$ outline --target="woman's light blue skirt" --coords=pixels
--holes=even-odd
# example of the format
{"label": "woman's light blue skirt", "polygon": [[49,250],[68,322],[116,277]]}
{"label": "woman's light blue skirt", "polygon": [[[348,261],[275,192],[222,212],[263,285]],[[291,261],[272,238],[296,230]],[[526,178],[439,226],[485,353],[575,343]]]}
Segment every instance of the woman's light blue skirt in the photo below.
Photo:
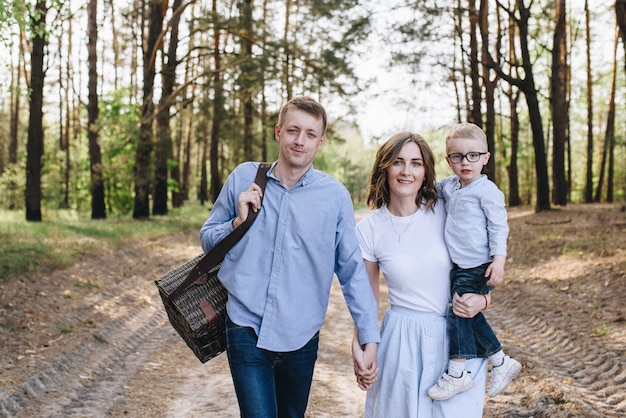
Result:
{"label": "woman's light blue skirt", "polygon": [[432,401],[427,395],[428,389],[435,384],[448,366],[448,342],[445,317],[432,313],[415,311],[393,305],[384,315],[381,331],[381,342],[378,348],[379,377],[375,385],[367,394],[365,409],[365,417],[390,418],[458,418],[482,418],[485,396],[487,369],[487,358],[468,359],[466,366],[471,373],[474,384],[473,388],[444,401]]}

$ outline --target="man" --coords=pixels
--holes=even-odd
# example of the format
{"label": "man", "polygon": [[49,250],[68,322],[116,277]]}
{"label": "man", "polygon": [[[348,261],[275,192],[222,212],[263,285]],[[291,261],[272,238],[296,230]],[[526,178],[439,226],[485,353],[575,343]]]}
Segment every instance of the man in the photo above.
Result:
{"label": "man", "polygon": [[380,340],[376,304],[365,269],[355,233],[355,222],[351,199],[345,187],[327,174],[313,168],[314,157],[325,141],[327,118],[323,106],[309,97],[295,97],[281,109],[274,136],[279,143],[278,160],[271,166],[265,191],[253,183],[259,163],[246,162],[237,167],[230,175],[200,233],[202,248],[207,252],[247,218],[249,209],[260,212],[246,235],[228,252],[218,276],[229,292],[226,326],[228,358],[242,417],[303,417],[307,406],[319,341],[319,331],[324,321],[334,272],[338,277],[363,349],[355,361],[355,368],[376,373],[376,349]]}

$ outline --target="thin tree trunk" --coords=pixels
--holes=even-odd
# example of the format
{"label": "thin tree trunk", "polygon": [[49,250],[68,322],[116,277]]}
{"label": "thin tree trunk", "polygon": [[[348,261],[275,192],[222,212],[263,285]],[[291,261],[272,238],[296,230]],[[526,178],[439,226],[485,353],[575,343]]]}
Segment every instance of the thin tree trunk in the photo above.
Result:
{"label": "thin tree trunk", "polygon": [[[488,65],[482,65],[483,77],[485,92],[486,115],[484,129],[487,139],[488,149],[491,153],[491,157],[488,162],[485,168],[489,179],[495,183],[497,176],[495,163],[496,159],[495,134],[495,118],[496,114],[495,107],[495,88],[497,81],[497,76],[493,81],[490,75],[491,71]],[[489,0],[481,0],[480,4],[478,24],[480,29],[482,40],[482,59],[484,63],[488,62],[489,34],[489,22],[488,18],[489,10]]]}
{"label": "thin tree trunk", "polygon": [[48,9],[45,0],[38,0],[35,5],[35,12],[32,16],[33,35],[32,44],[30,94],[30,111],[28,132],[25,200],[27,221],[42,221],[41,202],[41,184],[42,162],[44,150],[43,108],[44,62],[45,47],[47,42],[45,33],[46,17]]}
{"label": "thin tree trunk", "polygon": [[[510,160],[508,168],[509,184],[509,206],[514,207],[522,204],[519,187],[518,157],[519,143],[519,117],[517,107],[520,96],[519,92],[510,83],[508,94],[511,118],[510,123],[511,151]],[[517,59],[515,46],[514,23],[512,17],[509,17],[508,34],[508,42],[509,59],[514,65],[512,66],[515,78],[519,78],[516,70]]]}
{"label": "thin tree trunk", "polygon": [[[459,60],[460,66],[460,71],[463,90],[465,100],[466,120],[471,120],[471,113],[472,105],[470,99],[471,98],[470,87],[467,82],[467,72],[465,56],[466,54],[464,42],[464,30],[463,23],[465,19],[464,9],[461,4],[461,0],[457,0],[457,4],[455,16],[456,20],[456,39],[458,39],[461,59]],[[457,122],[462,122],[459,108],[459,112],[457,116]]]}
{"label": "thin tree trunk", "polygon": [[472,99],[472,104],[469,122],[471,122],[482,128],[483,126],[481,106],[482,103],[481,98],[481,89],[478,53],[477,30],[479,17],[475,5],[475,0],[469,0],[468,5],[470,28],[470,77],[472,81],[471,89]]}
{"label": "thin tree trunk", "polygon": [[[213,45],[214,49],[213,55],[214,57],[214,74],[213,78],[214,90],[213,113],[213,121],[211,131],[209,158],[210,158],[211,180],[211,184],[210,193],[212,202],[216,201],[222,186],[222,181],[220,171],[218,164],[219,156],[219,140],[220,132],[224,111],[224,98],[221,63],[220,40],[220,30],[217,8],[217,1],[213,0],[212,7],[214,23]],[[203,159],[203,169],[206,165],[206,160]]]}
{"label": "thin tree trunk", "polygon": [[98,36],[97,27],[97,0],[89,0],[88,9],[88,61],[89,65],[88,78],[88,130],[90,163],[91,183],[91,219],[106,219],[106,214],[103,173],[102,166],[101,151],[99,143],[99,131],[98,120],[99,114],[97,74],[97,40]]}
{"label": "thin tree trunk", "polygon": [[515,18],[512,12],[507,11],[516,23],[519,31],[519,42],[522,58],[522,65],[524,72],[524,79],[517,78],[505,73],[489,56],[489,63],[504,80],[519,87],[525,95],[531,127],[535,154],[535,168],[537,185],[536,190],[536,212],[550,210],[550,191],[543,128],[538,96],[533,74],[533,70],[528,43],[528,22],[530,15],[530,11],[524,4],[523,0],[516,0],[516,6],[519,12],[519,18]]}
{"label": "thin tree trunk", "polygon": [[261,66],[260,70],[261,74],[261,90],[262,96],[260,114],[261,112],[261,161],[268,161],[267,148],[267,140],[268,136],[266,92],[266,77],[267,67],[265,57],[267,50],[267,41],[268,33],[266,24],[268,16],[268,0],[263,0],[263,22],[264,22],[262,30],[262,55],[264,58],[261,62]]}
{"label": "thin tree trunk", "polygon": [[[10,137],[8,157],[8,164],[17,164],[18,160],[17,156],[19,147],[19,120],[21,96],[19,87],[22,77],[22,63],[24,60],[23,35],[23,31],[20,31],[19,46],[19,51],[18,62],[15,70],[16,72],[15,77],[12,81],[11,86],[11,105],[10,128]],[[14,73],[12,69],[12,77]]]}
{"label": "thin tree trunk", "polygon": [[285,19],[283,39],[284,48],[283,65],[283,85],[286,91],[286,99],[289,100],[293,97],[293,90],[291,72],[291,64],[292,56],[291,49],[289,46],[289,40],[291,39],[290,32],[290,17],[292,0],[286,0],[285,13]]}
{"label": "thin tree trunk", "polygon": [[114,74],[113,81],[113,87],[116,91],[119,87],[119,78],[118,69],[120,66],[120,43],[118,37],[118,29],[116,23],[116,11],[115,7],[116,5],[114,0],[105,0],[110,9],[111,38],[111,46],[113,54],[113,70]]}
{"label": "thin tree trunk", "polygon": [[[600,202],[602,197],[602,191],[604,184],[604,178],[606,172],[609,184],[607,188],[607,201],[612,202],[612,168],[612,151],[614,141],[615,129],[615,104],[616,84],[617,62],[616,58],[618,37],[618,31],[616,30],[613,59],[614,60],[611,89],[610,94],[605,134],[601,164],[599,178],[594,199],[595,202]],[[608,159],[608,168],[607,166]]]}
{"label": "thin tree trunk", "polygon": [[552,56],[551,95],[550,101],[552,114],[553,134],[553,156],[552,161],[553,181],[552,202],[557,205],[563,206],[567,205],[567,184],[565,170],[565,146],[566,142],[568,112],[567,105],[567,49],[566,34],[567,30],[566,19],[566,0],[559,0],[554,3],[556,7],[555,16],[556,23],[554,32]]}
{"label": "thin tree trunk", "polygon": [[616,93],[617,63],[617,49],[619,37],[619,30],[616,30],[615,39],[613,58],[614,65],[613,68],[613,74],[610,99],[609,114],[611,124],[610,131],[608,126],[609,122],[607,121],[607,139],[609,142],[609,153],[607,184],[607,202],[612,203],[614,200],[614,165],[615,139],[615,97]]}
{"label": "thin tree trunk", "polygon": [[143,96],[143,103],[141,111],[141,119],[136,151],[134,179],[135,185],[135,191],[133,215],[133,219],[150,218],[150,181],[152,160],[151,155],[154,146],[153,134],[154,104],[153,100],[156,58],[159,47],[158,42],[162,29],[163,20],[167,7],[167,0],[151,0],[150,5],[149,32],[146,47],[144,51],[143,70],[144,75]]}
{"label": "thin tree trunk", "polygon": [[174,0],[172,7],[172,18],[170,24],[170,36],[167,54],[167,58],[162,67],[162,93],[156,117],[157,123],[157,136],[158,140],[155,152],[155,178],[153,208],[153,215],[162,215],[167,214],[168,210],[167,204],[168,198],[168,161],[172,159],[173,155],[173,148],[170,124],[170,110],[173,99],[174,86],[176,79],[176,69],[178,65],[177,53],[179,37],[179,28],[182,0]]}
{"label": "thin tree trunk", "polygon": [[593,85],[593,80],[591,64],[591,45],[590,22],[590,14],[587,0],[585,1],[584,9],[585,11],[586,52],[587,86],[587,138],[586,173],[585,198],[585,203],[591,203],[593,200],[593,153],[594,149],[593,132],[593,97],[592,93]]}
{"label": "thin tree trunk", "polygon": [[[60,125],[65,125],[65,129],[61,133],[61,149],[65,151],[64,187],[64,200],[63,204],[65,208],[69,208],[70,194],[71,164],[71,145],[70,140],[72,116],[71,109],[70,93],[72,80],[72,74],[71,59],[66,59],[64,68],[66,85],[64,89],[64,97],[61,101],[61,107],[64,106],[65,120]],[[71,18],[68,23],[68,45],[67,49],[68,57],[72,56],[72,47],[73,27]],[[63,74],[63,69],[60,69],[60,74]]]}
{"label": "thin tree trunk", "polygon": [[254,79],[258,70],[255,65],[252,55],[253,38],[253,4],[252,0],[244,0],[240,3],[241,17],[241,28],[242,32],[241,39],[241,47],[242,63],[240,67],[241,72],[240,77],[241,98],[243,110],[243,123],[244,159],[250,161],[254,159],[252,146],[253,142],[253,112],[254,110],[252,96],[254,85]]}

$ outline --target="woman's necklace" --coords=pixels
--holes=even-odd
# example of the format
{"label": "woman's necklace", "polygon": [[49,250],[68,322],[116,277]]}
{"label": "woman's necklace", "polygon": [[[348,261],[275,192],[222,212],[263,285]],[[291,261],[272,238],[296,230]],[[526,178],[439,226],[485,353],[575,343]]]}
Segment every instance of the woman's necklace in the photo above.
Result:
{"label": "woman's necklace", "polygon": [[417,213],[417,209],[409,218],[409,220],[403,230],[399,233],[397,231],[393,221],[393,216],[390,211],[388,207],[387,206],[387,210],[389,215],[391,225],[394,232],[398,238],[398,242],[401,242],[401,239],[404,234],[407,230],[408,228],[411,224],[416,213]]}

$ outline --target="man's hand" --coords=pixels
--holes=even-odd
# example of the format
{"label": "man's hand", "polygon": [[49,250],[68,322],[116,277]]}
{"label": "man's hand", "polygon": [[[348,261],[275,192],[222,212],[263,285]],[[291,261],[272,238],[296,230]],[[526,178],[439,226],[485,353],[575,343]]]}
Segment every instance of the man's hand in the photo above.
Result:
{"label": "man's hand", "polygon": [[369,343],[362,347],[356,337],[353,340],[352,349],[355,375],[358,386],[362,390],[368,390],[372,388],[378,376],[377,355],[377,343]]}
{"label": "man's hand", "polygon": [[232,221],[233,228],[237,228],[241,224],[247,219],[250,206],[255,213],[261,208],[262,196],[263,191],[257,184],[253,183],[248,189],[248,190],[240,194],[238,200],[238,216]]}

